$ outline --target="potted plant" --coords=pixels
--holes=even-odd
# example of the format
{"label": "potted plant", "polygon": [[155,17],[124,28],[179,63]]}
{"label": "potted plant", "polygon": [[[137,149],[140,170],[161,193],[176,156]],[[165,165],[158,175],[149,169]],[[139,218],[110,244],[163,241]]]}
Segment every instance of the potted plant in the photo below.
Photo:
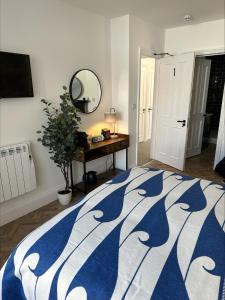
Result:
{"label": "potted plant", "polygon": [[58,192],[58,197],[59,201],[62,205],[66,205],[71,201],[72,193],[69,187],[69,173],[70,163],[79,147],[77,132],[79,127],[80,122],[80,118],[77,110],[73,105],[69,94],[66,87],[63,86],[64,93],[60,96],[61,100],[60,107],[58,108],[53,107],[52,103],[44,99],[40,100],[45,106],[43,110],[47,118],[47,126],[43,125],[42,130],[36,131],[41,136],[37,139],[44,146],[48,147],[50,155],[50,157],[60,169],[64,177],[65,181],[65,189]]}

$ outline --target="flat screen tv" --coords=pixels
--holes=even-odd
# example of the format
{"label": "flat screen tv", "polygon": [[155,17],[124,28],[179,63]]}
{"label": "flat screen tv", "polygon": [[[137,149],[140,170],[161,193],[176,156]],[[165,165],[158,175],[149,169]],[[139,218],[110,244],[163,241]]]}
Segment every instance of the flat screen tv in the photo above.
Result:
{"label": "flat screen tv", "polygon": [[31,71],[30,60],[29,55],[5,52],[0,51],[0,98],[14,98],[29,97],[33,97],[33,88]]}

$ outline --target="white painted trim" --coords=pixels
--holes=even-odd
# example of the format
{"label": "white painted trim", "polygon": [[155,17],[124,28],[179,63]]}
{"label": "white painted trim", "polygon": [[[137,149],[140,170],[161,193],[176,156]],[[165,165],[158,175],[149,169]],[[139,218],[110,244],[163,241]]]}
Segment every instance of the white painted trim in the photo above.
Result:
{"label": "white painted trim", "polygon": [[158,81],[159,71],[159,65],[160,59],[156,59],[155,68],[155,76],[154,87],[153,104],[154,110],[153,108],[152,119],[152,136],[150,146],[151,159],[156,159],[156,121],[158,107],[157,102]]}
{"label": "white painted trim", "polygon": [[213,48],[211,49],[206,49],[194,50],[190,51],[192,50],[176,53],[173,54],[176,55],[180,55],[184,54],[193,53],[194,51],[195,56],[203,56],[220,55],[225,54],[225,48]]}
{"label": "white painted trim", "polygon": [[204,56],[219,55],[225,54],[225,48],[218,48],[216,49],[207,49],[196,51],[195,52],[195,56]]}
{"label": "white painted trim", "polygon": [[137,90],[137,94],[136,117],[136,137],[135,148],[136,154],[135,161],[136,167],[138,164],[138,148],[139,138],[138,140],[139,134],[139,115],[140,97],[140,89],[141,71],[141,63],[142,51],[143,51],[139,46],[138,51],[138,77]]}
{"label": "white painted trim", "polygon": [[218,135],[217,139],[217,143],[215,156],[214,165],[214,169],[219,162],[225,155],[225,134],[225,84],[224,86],[223,101],[222,103],[220,119]]}
{"label": "white painted trim", "polygon": [[[2,226],[21,217],[34,211],[56,200],[57,200],[57,191],[62,189],[65,187],[63,186],[58,186],[53,189],[52,189],[47,192],[43,192],[39,194],[38,193],[38,197],[33,198],[31,202],[27,203],[25,204],[27,205],[20,206],[18,209],[18,206],[12,207],[11,206],[7,209],[4,209],[4,207],[0,207],[0,226]],[[11,200],[8,201],[15,201],[15,199]]]}

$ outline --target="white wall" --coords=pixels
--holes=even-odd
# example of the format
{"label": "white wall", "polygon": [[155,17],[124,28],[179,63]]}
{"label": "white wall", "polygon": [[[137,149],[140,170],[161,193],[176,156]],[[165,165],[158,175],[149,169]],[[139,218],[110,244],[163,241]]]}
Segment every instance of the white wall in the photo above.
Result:
{"label": "white wall", "polygon": [[182,53],[192,51],[210,50],[217,49],[221,49],[225,47],[225,19],[218,20],[192,25],[167,29],[165,32],[165,52],[168,52],[174,54],[178,53]]}
{"label": "white wall", "polygon": [[[111,20],[111,53],[112,75],[112,105],[116,107],[120,115],[120,120],[118,123],[118,131],[126,133],[128,132],[130,136],[129,159],[129,167],[135,166],[136,162],[137,114],[137,110],[135,106],[137,107],[138,101],[139,59],[139,49],[147,49],[149,53],[153,54],[156,51],[162,51],[164,47],[164,30],[156,27],[132,15],[128,15],[116,18]],[[120,155],[117,160],[117,165],[124,165],[124,155]]]}
{"label": "white wall", "polygon": [[[112,90],[112,107],[116,108],[117,114],[118,114],[117,131],[120,133],[128,134],[129,130],[129,109],[128,111],[129,103],[129,57],[130,45],[129,41],[130,37],[129,35],[130,27],[130,19],[129,15],[125,15],[111,20],[111,68]],[[121,169],[125,169],[125,151],[122,151],[116,154],[116,167]]]}
{"label": "white wall", "polygon": [[[0,144],[4,145],[28,140],[32,142],[32,148],[37,172],[38,188],[33,192],[4,203],[0,207],[0,225],[56,199],[56,190],[64,185],[63,177],[50,159],[46,149],[36,142],[37,137],[36,132],[45,120],[43,114],[40,99],[44,98],[51,99],[58,103],[62,85],[68,85],[73,73],[79,69],[87,67],[94,70],[99,76],[103,89],[103,96],[102,101],[97,111],[89,115],[82,115],[82,128],[93,134],[99,133],[100,129],[107,125],[102,123],[105,111],[109,108],[111,100],[109,53],[110,49],[109,42],[109,24],[104,18],[80,9],[73,5],[59,0],[1,0],[0,31],[0,48],[4,51],[23,53],[30,55],[33,78],[34,91],[35,97],[27,99],[10,99],[0,100]],[[88,169],[93,169],[99,171],[105,171],[105,159],[88,165]],[[82,174],[80,165],[76,164],[74,171],[80,181]]]}
{"label": "white wall", "polygon": [[118,120],[118,127],[120,132],[126,134],[128,133],[129,113],[127,108],[129,103],[129,53],[130,49],[129,38],[129,33],[130,19],[129,15],[120,17],[111,20],[111,63],[112,85],[112,94],[113,104],[119,113]]}

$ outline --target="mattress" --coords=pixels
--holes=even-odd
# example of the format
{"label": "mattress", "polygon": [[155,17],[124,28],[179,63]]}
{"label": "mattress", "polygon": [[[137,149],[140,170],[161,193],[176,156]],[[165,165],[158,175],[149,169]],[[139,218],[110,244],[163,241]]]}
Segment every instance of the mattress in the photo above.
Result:
{"label": "mattress", "polygon": [[137,167],[125,172],[102,185],[90,193],[79,203],[70,207],[29,234],[14,250],[0,272],[0,300],[11,300],[32,299],[39,300],[109,300],[182,299],[210,300],[221,299],[225,296],[225,218],[224,214],[225,202],[225,187],[211,182],[162,170]]}

